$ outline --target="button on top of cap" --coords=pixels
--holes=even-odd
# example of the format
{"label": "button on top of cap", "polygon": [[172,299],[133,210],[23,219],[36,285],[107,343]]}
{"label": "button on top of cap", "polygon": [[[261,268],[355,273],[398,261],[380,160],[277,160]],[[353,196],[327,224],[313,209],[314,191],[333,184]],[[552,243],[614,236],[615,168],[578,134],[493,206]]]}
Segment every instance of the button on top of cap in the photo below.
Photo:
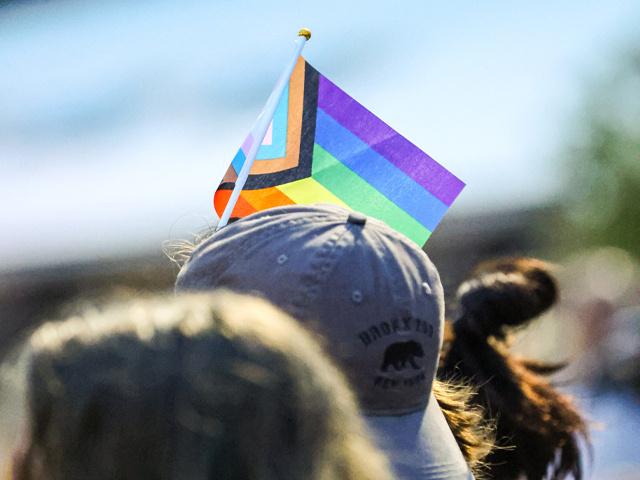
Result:
{"label": "button on top of cap", "polygon": [[352,224],[359,225],[365,225],[367,218],[366,216],[360,213],[356,212],[351,212],[348,217],[347,222]]}

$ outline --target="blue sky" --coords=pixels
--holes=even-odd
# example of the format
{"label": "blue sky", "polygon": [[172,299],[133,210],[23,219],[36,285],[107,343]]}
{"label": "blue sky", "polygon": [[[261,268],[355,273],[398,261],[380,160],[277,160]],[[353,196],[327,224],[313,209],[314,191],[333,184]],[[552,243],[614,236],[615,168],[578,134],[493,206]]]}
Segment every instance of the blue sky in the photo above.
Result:
{"label": "blue sky", "polygon": [[265,101],[289,53],[298,28],[307,25],[314,33],[303,54],[314,66],[384,120],[469,184],[449,213],[469,213],[543,203],[557,199],[569,177],[560,160],[592,81],[610,71],[631,41],[640,17],[638,1],[491,2],[365,2],[229,2],[178,1],[98,2],[85,0],[17,3],[0,8],[0,220],[6,233],[0,240],[0,269],[6,269],[139,252],[158,247],[163,238],[180,237],[213,221],[211,198],[214,189]]}

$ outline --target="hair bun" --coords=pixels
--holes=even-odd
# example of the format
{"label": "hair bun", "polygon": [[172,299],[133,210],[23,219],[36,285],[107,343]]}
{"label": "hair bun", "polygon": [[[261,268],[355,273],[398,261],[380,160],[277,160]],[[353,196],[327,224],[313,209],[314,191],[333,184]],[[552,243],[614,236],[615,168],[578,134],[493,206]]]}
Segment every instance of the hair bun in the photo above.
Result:
{"label": "hair bun", "polygon": [[513,327],[522,325],[546,311],[555,303],[558,293],[556,282],[547,264],[539,260],[527,258],[516,258],[481,264],[470,279],[462,283],[457,294],[461,310],[459,320],[463,324],[469,323],[473,330],[485,336],[504,336],[504,327]]}

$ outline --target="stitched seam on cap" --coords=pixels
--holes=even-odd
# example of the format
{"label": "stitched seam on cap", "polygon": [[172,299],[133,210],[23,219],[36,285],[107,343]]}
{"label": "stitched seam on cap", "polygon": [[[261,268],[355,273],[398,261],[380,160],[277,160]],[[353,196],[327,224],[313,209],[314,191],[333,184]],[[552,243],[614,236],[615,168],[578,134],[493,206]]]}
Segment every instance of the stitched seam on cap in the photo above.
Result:
{"label": "stitched seam on cap", "polygon": [[[399,273],[396,268],[389,267],[386,261],[384,263],[386,274],[386,278],[391,279],[391,282],[393,302],[399,309],[410,309],[410,300],[407,294],[401,294]],[[375,234],[371,236],[377,247],[387,257],[393,254],[382,240],[382,236],[387,234],[376,230],[375,230]]]}
{"label": "stitched seam on cap", "polygon": [[344,224],[344,228],[342,232],[337,232],[332,235],[315,255],[310,264],[311,270],[301,278],[301,289],[292,303],[295,309],[299,311],[303,309],[318,297],[320,286],[328,277],[333,270],[337,262],[342,256],[337,254],[342,250],[347,250],[338,248],[342,239],[349,230]]}
{"label": "stitched seam on cap", "polygon": [[289,219],[284,222],[279,222],[266,228],[262,233],[255,235],[249,235],[247,239],[239,246],[243,252],[243,257],[248,256],[253,248],[262,243],[273,238],[278,233],[283,230],[297,225],[323,221],[327,222],[328,219],[324,216],[312,216],[290,219]]}
{"label": "stitched seam on cap", "polygon": [[[303,224],[328,220],[325,215],[306,216],[308,217],[295,218],[269,225],[261,232],[248,235],[246,239],[239,243],[234,249],[240,253],[241,258],[246,258],[255,247],[263,243],[272,239],[276,234],[285,229],[299,224]],[[201,255],[206,256],[209,252],[205,251],[209,248],[215,251],[215,234],[195,250],[191,258],[194,259]],[[236,259],[234,256],[229,256],[226,261],[223,267],[219,265],[218,275],[227,270],[231,267]],[[216,240],[221,242],[230,241],[227,238]],[[224,228],[234,228],[233,225]],[[202,274],[207,276],[207,271]]]}

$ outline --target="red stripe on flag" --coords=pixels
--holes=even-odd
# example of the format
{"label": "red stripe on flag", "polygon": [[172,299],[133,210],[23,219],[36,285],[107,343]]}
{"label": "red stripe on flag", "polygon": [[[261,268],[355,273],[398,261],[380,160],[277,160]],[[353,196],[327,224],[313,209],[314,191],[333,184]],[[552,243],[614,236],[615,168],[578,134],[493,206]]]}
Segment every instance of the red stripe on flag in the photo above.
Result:
{"label": "red stripe on flag", "polygon": [[[246,216],[256,212],[255,208],[243,198],[244,192],[241,193],[231,215],[231,218],[238,218]],[[213,200],[215,211],[221,217],[232,193],[232,190],[217,190],[214,195],[214,202]]]}

